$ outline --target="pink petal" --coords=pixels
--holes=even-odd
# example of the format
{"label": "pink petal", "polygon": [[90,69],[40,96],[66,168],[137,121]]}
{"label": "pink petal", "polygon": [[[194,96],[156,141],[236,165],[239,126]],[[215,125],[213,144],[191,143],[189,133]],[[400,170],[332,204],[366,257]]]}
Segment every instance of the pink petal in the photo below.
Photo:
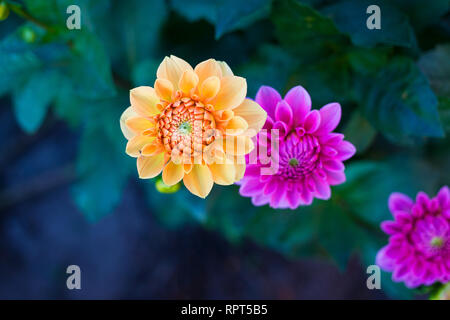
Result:
{"label": "pink petal", "polygon": [[386,255],[386,251],[389,247],[391,245],[386,245],[386,246],[379,250],[379,251],[376,256],[376,264],[381,268],[386,271],[391,272],[394,268],[394,260]]}
{"label": "pink petal", "polygon": [[291,209],[295,209],[300,205],[301,199],[300,195],[297,191],[293,190],[291,191],[286,193],[286,197],[288,202],[289,202],[290,206]]}
{"label": "pink petal", "polygon": [[267,111],[268,115],[269,115],[273,118],[275,118],[275,111],[277,104],[277,103],[281,101],[281,97],[279,93],[274,89],[272,87],[266,86],[261,86],[256,95],[255,100],[261,107]]}
{"label": "pink petal", "polygon": [[335,129],[339,123],[341,116],[341,106],[337,103],[331,103],[322,107],[320,110],[321,121],[320,126],[315,133],[317,135],[323,135],[329,133]]}
{"label": "pink petal", "polygon": [[328,171],[328,170],[326,171],[328,183],[331,185],[337,185],[341,184],[346,181],[346,177],[344,172],[342,171]]}
{"label": "pink petal", "polygon": [[321,122],[321,117],[319,111],[315,110],[312,110],[306,117],[304,123],[304,128],[307,133],[311,133],[316,131],[319,127]]}
{"label": "pink petal", "polygon": [[445,208],[449,206],[450,206],[450,191],[448,187],[449,186],[443,186],[439,191],[437,195],[437,198],[440,208]]}
{"label": "pink petal", "polygon": [[404,194],[396,192],[394,192],[389,196],[388,205],[389,209],[392,213],[397,210],[409,211],[411,208],[413,204],[413,202],[411,198]]}
{"label": "pink petal", "polygon": [[261,193],[262,188],[263,186],[259,181],[259,179],[248,179],[240,186],[240,190],[239,191],[242,196],[252,196]]}
{"label": "pink petal", "polygon": [[285,137],[289,129],[286,124],[282,121],[276,121],[273,126],[273,129],[278,130],[279,130],[279,137]]}
{"label": "pink petal", "polygon": [[264,194],[260,194],[252,197],[252,204],[256,206],[260,206],[265,205],[269,203],[269,197],[262,195]]}
{"label": "pink petal", "polygon": [[344,171],[345,167],[343,163],[341,161],[337,160],[327,160],[323,162],[323,165],[326,170],[333,171]]}
{"label": "pink petal", "polygon": [[325,181],[314,175],[314,179],[316,192],[316,197],[323,200],[328,200],[331,196],[331,190],[329,184]]}
{"label": "pink petal", "polygon": [[297,126],[303,124],[304,119],[311,109],[311,99],[308,93],[304,88],[300,86],[296,86],[289,90],[289,92],[285,95],[284,99],[291,107],[293,111],[294,119],[294,125]]}
{"label": "pink petal", "polygon": [[342,141],[335,147],[338,152],[337,158],[342,161],[346,160],[350,158],[356,153],[356,149],[353,144],[347,141]]}
{"label": "pink petal", "polygon": [[398,233],[402,231],[402,229],[398,224],[397,222],[393,221],[385,221],[381,223],[381,228],[386,234],[391,235]]}
{"label": "pink petal", "polygon": [[291,108],[287,102],[283,100],[277,104],[275,112],[275,117],[276,121],[282,121],[287,124],[288,128],[292,125],[293,119],[293,113]]}

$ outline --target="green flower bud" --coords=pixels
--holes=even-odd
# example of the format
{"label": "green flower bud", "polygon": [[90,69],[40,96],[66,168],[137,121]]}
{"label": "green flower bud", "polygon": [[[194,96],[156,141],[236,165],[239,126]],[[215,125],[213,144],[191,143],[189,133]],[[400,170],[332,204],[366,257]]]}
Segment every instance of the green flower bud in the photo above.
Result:
{"label": "green flower bud", "polygon": [[161,178],[158,178],[158,179],[155,184],[155,186],[158,192],[166,194],[169,194],[177,192],[180,188],[180,183],[178,183],[172,186],[169,186],[164,183]]}
{"label": "green flower bud", "polygon": [[446,284],[443,284],[435,293],[430,296],[430,300],[450,300],[450,282]]}
{"label": "green flower bud", "polygon": [[2,1],[0,3],[0,21],[6,20],[8,18],[10,11],[10,10],[6,2]]}
{"label": "green flower bud", "polygon": [[37,36],[36,32],[30,27],[26,26],[20,29],[20,36],[23,41],[27,43],[32,43],[36,41]]}

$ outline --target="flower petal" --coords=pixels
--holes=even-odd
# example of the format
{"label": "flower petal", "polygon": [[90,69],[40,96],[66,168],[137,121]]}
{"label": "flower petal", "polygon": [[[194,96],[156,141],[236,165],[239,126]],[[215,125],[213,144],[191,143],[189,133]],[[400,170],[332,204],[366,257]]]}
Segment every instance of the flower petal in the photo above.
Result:
{"label": "flower petal", "polygon": [[222,78],[220,82],[220,90],[214,99],[210,102],[214,107],[215,110],[232,109],[240,105],[244,101],[247,91],[247,84],[245,79],[241,77],[233,76],[228,76]]}
{"label": "flower petal", "polygon": [[184,175],[183,181],[187,189],[192,193],[202,198],[204,198],[208,195],[211,190],[213,186],[213,178],[210,170],[207,165],[198,164],[194,164],[190,172]]}
{"label": "flower petal", "polygon": [[[249,99],[245,99],[239,106],[233,109],[234,114],[239,116],[245,119],[248,125],[249,132],[249,136],[253,136],[257,134],[262,128],[267,118],[267,112],[255,102]],[[250,130],[254,131],[254,135],[251,131]]]}
{"label": "flower petal", "polygon": [[163,168],[166,161],[165,153],[161,153],[154,156],[148,157],[142,156],[138,157],[137,162],[137,167],[140,179],[154,178],[160,173]]}
{"label": "flower petal", "polygon": [[174,90],[173,83],[166,79],[156,79],[154,85],[156,93],[161,99],[165,101],[170,102],[172,101],[172,97]]}
{"label": "flower petal", "polygon": [[329,133],[335,129],[339,123],[341,118],[341,107],[339,103],[331,103],[324,106],[320,109],[321,121],[320,126],[315,133],[315,134],[319,135],[323,135]]}
{"label": "flower petal", "polygon": [[226,127],[226,134],[229,135],[227,134],[239,133],[241,134],[248,129],[248,124],[245,119],[239,116],[234,116],[228,123]]}
{"label": "flower petal", "polygon": [[137,114],[143,117],[148,117],[161,113],[157,106],[160,100],[154,89],[151,87],[145,86],[141,86],[130,90],[130,101],[132,106]]}
{"label": "flower petal", "polygon": [[174,90],[177,90],[180,79],[185,70],[192,70],[192,67],[185,61],[175,56],[171,55],[170,57],[165,57],[163,61],[160,65],[157,71],[157,79],[167,79],[172,83]]}
{"label": "flower petal", "polygon": [[393,212],[398,210],[405,211],[410,211],[413,205],[413,201],[411,198],[404,194],[398,192],[394,192],[389,196],[388,203],[389,210],[393,213]]}
{"label": "flower petal", "polygon": [[289,90],[289,92],[285,95],[284,99],[291,107],[293,111],[294,121],[294,125],[297,126],[303,124],[306,116],[311,110],[311,99],[307,91],[301,86],[296,86]]}
{"label": "flower petal", "polygon": [[175,164],[174,162],[170,161],[169,161],[165,167],[164,166],[162,177],[163,181],[166,185],[170,186],[174,185],[182,180],[184,175],[184,168],[183,164]]}
{"label": "flower petal", "polygon": [[314,110],[310,112],[309,112],[304,121],[304,126],[305,132],[310,133],[312,133],[316,131],[319,127],[321,123],[321,116],[319,111],[318,110]]}
{"label": "flower petal", "polygon": [[222,164],[214,163],[209,165],[209,170],[210,168],[213,178],[214,182],[220,185],[230,185],[234,183],[235,182],[236,168],[234,163],[224,163]]}
{"label": "flower petal", "polygon": [[226,62],[222,61],[217,61],[221,69],[223,78],[224,77],[227,76],[232,76],[234,75],[231,69]]}
{"label": "flower petal", "polygon": [[277,104],[275,112],[275,120],[278,121],[283,121],[289,128],[293,122],[293,113],[291,108],[287,102],[283,100]]}
{"label": "flower petal", "polygon": [[154,122],[146,118],[140,117],[132,117],[125,121],[127,127],[136,134],[138,134],[146,130],[155,126]]}
{"label": "flower petal", "polygon": [[199,83],[200,85],[204,82],[203,81],[212,76],[215,76],[219,78],[219,79],[223,77],[222,73],[221,68],[217,61],[213,59],[209,59],[200,63],[195,67],[194,71],[197,75],[199,79]]}
{"label": "flower petal", "polygon": [[356,149],[353,144],[347,141],[341,141],[338,145],[334,147],[334,148],[338,151],[337,158],[342,161],[346,160],[350,158],[356,153]]}
{"label": "flower petal", "polygon": [[145,146],[152,143],[155,138],[154,137],[139,135],[134,137],[129,140],[126,146],[126,153],[131,156],[134,157],[138,157],[141,155],[141,151],[144,147]]}
{"label": "flower petal", "polygon": [[121,130],[126,139],[128,140],[132,138],[137,134],[131,130],[126,124],[127,120],[134,117],[136,117],[139,115],[134,111],[133,107],[130,106],[123,112],[120,118],[120,124]]}
{"label": "flower petal", "polygon": [[196,87],[198,83],[199,80],[197,75],[191,70],[185,70],[179,82],[179,87],[182,92],[186,94],[190,94]]}
{"label": "flower petal", "polygon": [[276,107],[278,103],[282,99],[280,95],[276,90],[271,87],[267,86],[261,86],[258,91],[256,95],[255,100],[268,114],[271,118],[275,119],[275,113]]}
{"label": "flower petal", "polygon": [[208,100],[214,98],[218,93],[220,89],[220,79],[216,76],[211,76],[204,80],[201,84],[199,88],[199,95],[202,100]]}

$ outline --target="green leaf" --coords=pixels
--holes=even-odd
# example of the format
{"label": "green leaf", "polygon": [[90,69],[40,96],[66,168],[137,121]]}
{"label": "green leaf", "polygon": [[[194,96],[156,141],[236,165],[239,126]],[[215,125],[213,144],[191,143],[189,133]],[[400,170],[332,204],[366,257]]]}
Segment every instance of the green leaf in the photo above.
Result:
{"label": "green leaf", "polygon": [[387,47],[377,48],[372,48],[350,47],[346,54],[349,63],[353,71],[359,74],[365,75],[372,74],[380,70],[388,63],[389,55],[392,51],[392,49]]}
{"label": "green leaf", "polygon": [[[388,211],[387,203],[390,193],[395,192],[402,192],[414,198],[418,191],[423,190],[432,193],[436,190],[439,174],[425,161],[410,156],[409,158],[400,154],[383,162],[365,161],[353,162],[347,166],[346,171],[347,182],[335,188],[334,199],[341,198],[353,211],[359,218],[377,228],[382,221],[392,219],[391,213]],[[402,170],[398,170],[401,166]]]}
{"label": "green leaf", "polygon": [[132,79],[134,86],[153,86],[156,79],[156,73],[159,66],[160,62],[153,59],[146,59],[135,65],[132,71]]}
{"label": "green leaf", "polygon": [[407,14],[412,25],[415,29],[420,30],[429,25],[437,23],[441,17],[448,13],[450,9],[450,5],[448,0],[435,0],[431,1],[425,0],[391,0],[390,3],[394,6],[398,7],[401,11]]}
{"label": "green leaf", "polygon": [[420,68],[430,81],[431,86],[437,95],[445,96],[450,98],[450,44],[444,44],[436,46],[436,48],[424,54],[420,59],[418,63]]}
{"label": "green leaf", "polygon": [[450,97],[439,97],[439,112],[441,121],[443,125],[443,127],[446,133],[450,133]]}
{"label": "green leaf", "polygon": [[180,14],[184,16],[192,22],[203,18],[215,26],[215,35],[216,39],[233,30],[244,28],[261,18],[267,15],[270,11],[271,0],[250,0],[246,1],[232,0],[212,0],[208,1],[196,0],[190,1],[188,6],[184,0],[172,0],[172,8]]}
{"label": "green leaf", "polygon": [[348,43],[347,38],[339,32],[331,19],[325,17],[315,10],[306,5],[293,0],[275,2],[272,15],[272,19],[276,28],[277,35],[283,45],[297,55],[301,62],[306,63],[323,59],[340,52],[342,46]]}
{"label": "green leaf", "polygon": [[36,72],[30,76],[23,86],[15,88],[13,96],[15,116],[21,128],[28,133],[33,133],[37,131],[44,119],[50,104],[56,95],[59,82],[59,75],[54,71],[45,70]]}
{"label": "green leaf", "polygon": [[16,31],[0,41],[0,96],[1,96],[13,88],[15,84],[22,82],[32,73],[40,67],[41,63],[39,59],[29,46],[22,41],[19,37],[17,31]]}
{"label": "green leaf", "polygon": [[[373,77],[368,77],[365,81],[361,80],[358,84],[357,93],[363,115],[384,135],[393,141],[400,143],[410,142],[413,138],[426,137],[443,137],[443,131],[439,119],[437,107],[437,99],[430,87],[428,81],[411,59],[398,57],[391,61],[383,70]],[[389,79],[388,84],[385,79]]]}
{"label": "green leaf", "polygon": [[109,99],[96,102],[94,108],[87,106],[81,107],[89,110],[87,123],[82,135],[80,148],[76,164],[76,168],[79,178],[73,187],[73,194],[75,202],[87,218],[91,221],[96,221],[112,211],[121,199],[123,190],[128,177],[134,166],[135,159],[131,159],[125,153],[125,140],[120,130],[119,123],[120,114],[126,104],[126,99]]}
{"label": "green leaf", "polygon": [[278,47],[270,45],[265,45],[260,48],[257,56],[239,68],[237,74],[238,74],[246,78],[248,86],[247,96],[254,97],[260,86],[264,85],[268,85],[273,87],[282,93],[285,91],[288,79],[297,64],[293,57]]}
{"label": "green leaf", "polygon": [[113,80],[108,56],[103,46],[96,36],[88,32],[80,32],[74,39],[72,47],[73,54],[69,62],[71,62],[66,70],[68,75],[72,80],[74,89],[80,97],[91,99],[112,97],[116,94],[116,90]]}
{"label": "green leaf", "polygon": [[[108,52],[112,52],[112,60],[117,66],[119,71],[128,73],[138,63],[145,59],[152,58],[159,58],[159,54],[156,54],[158,46],[161,41],[160,34],[163,24],[167,17],[168,13],[167,3],[163,0],[130,0],[126,1],[117,1],[112,3],[107,15],[104,15],[98,24],[98,29],[101,34],[101,38],[105,41]],[[121,68],[125,66],[129,68]]]}
{"label": "green leaf", "polygon": [[376,136],[377,132],[371,125],[368,120],[363,117],[358,111],[354,111],[352,115],[343,132],[347,140],[351,142],[356,148],[358,154],[362,154],[370,147]]}
{"label": "green leaf", "polygon": [[340,2],[334,3],[322,10],[325,15],[332,18],[339,30],[344,33],[349,34],[352,41],[355,45],[361,46],[372,47],[378,44],[383,44],[401,46],[411,48],[416,46],[415,36],[406,16],[396,8],[384,1],[375,3],[380,7],[381,25],[381,29],[368,29],[366,23],[367,20],[370,15],[366,14],[366,10],[370,5],[375,4],[370,0],[348,0]]}

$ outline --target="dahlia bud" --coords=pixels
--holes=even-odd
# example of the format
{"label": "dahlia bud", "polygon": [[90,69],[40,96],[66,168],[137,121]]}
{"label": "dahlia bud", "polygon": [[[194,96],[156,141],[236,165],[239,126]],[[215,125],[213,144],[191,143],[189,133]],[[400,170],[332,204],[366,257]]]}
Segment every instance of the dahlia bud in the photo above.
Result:
{"label": "dahlia bud", "polygon": [[165,194],[169,194],[176,193],[180,188],[180,183],[175,184],[171,186],[166,185],[161,178],[160,178],[156,181],[155,186],[158,192]]}
{"label": "dahlia bud", "polygon": [[30,27],[27,26],[20,29],[20,37],[24,42],[29,43],[34,43],[36,40],[37,36],[35,31]]}

